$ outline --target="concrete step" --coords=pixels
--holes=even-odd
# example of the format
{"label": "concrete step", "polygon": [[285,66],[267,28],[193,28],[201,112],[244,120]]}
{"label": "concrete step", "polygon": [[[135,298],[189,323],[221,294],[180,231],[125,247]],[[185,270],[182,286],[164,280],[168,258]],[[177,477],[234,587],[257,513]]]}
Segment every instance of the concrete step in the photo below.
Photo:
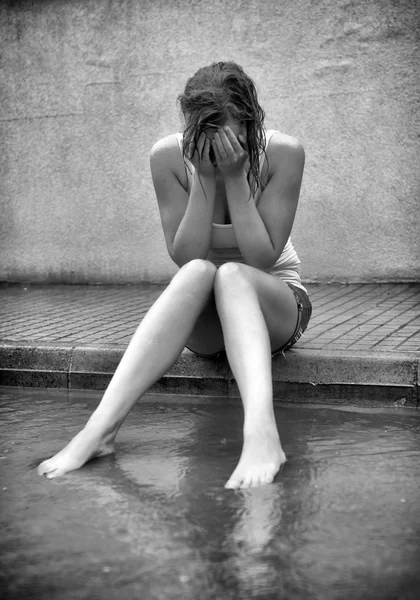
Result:
{"label": "concrete step", "polygon": [[[395,402],[408,406],[417,406],[420,400],[419,387],[419,356],[415,353],[388,353],[337,351],[305,349],[291,349],[285,355],[273,358],[273,382],[275,398],[279,400],[306,402],[346,402],[375,405]],[[57,344],[52,345],[12,344],[2,342],[0,346],[0,386],[48,387],[105,390],[124,352],[125,347],[74,347]],[[184,350],[178,360],[165,376],[151,388],[150,392],[218,396],[238,396],[239,392],[225,356],[209,359],[198,357],[188,350]]]}

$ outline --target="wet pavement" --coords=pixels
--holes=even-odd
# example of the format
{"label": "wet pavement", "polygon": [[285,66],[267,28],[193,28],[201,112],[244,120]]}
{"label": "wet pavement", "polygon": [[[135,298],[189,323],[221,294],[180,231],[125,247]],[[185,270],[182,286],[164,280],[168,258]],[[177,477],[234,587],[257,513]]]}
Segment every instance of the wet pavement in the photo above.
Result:
{"label": "wet pavement", "polygon": [[222,488],[240,458],[242,411],[236,399],[175,398],[168,395],[150,396],[134,408],[118,435],[115,455],[94,460],[81,469],[55,481],[37,476],[36,465],[57,451],[83,426],[100,397],[99,392],[87,391],[0,388],[0,497],[1,501],[0,586],[2,599],[54,599],[231,600],[259,598],[269,599],[352,600],[415,600],[420,586],[420,412],[413,409],[346,409],[282,404],[276,407],[276,418],[288,462],[273,484],[257,489],[233,491]]}

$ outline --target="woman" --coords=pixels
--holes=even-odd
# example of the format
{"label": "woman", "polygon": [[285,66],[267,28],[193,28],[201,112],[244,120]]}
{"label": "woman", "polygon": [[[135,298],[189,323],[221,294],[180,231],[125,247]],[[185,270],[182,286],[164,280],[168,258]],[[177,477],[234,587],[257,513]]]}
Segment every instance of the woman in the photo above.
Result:
{"label": "woman", "polygon": [[188,81],[184,92],[178,99],[184,120],[184,134],[174,134],[159,140],[151,151],[151,170],[168,252],[180,269],[138,327],[99,405],[82,431],[59,453],[39,466],[39,473],[52,478],[78,468],[91,458],[113,452],[116,434],[133,405],[174,363],[185,346],[199,355],[214,356],[224,349],[239,388],[244,410],[243,449],[238,465],[226,484],[227,488],[245,488],[271,482],[286,459],[280,443],[273,408],[271,357],[293,345],[308,325],[312,306],[299,277],[299,260],[289,238],[296,212],[304,166],[304,150],[296,140],[282,133],[263,129],[264,112],[259,105],[254,84],[239,65],[232,62],[220,62],[201,69]]}

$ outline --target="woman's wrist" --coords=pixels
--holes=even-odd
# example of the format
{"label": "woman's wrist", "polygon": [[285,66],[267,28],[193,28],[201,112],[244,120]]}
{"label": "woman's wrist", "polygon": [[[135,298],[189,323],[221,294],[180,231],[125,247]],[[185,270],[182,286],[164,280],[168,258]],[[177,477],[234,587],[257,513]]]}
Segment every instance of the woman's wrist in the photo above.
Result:
{"label": "woman's wrist", "polygon": [[239,169],[241,170],[230,172],[232,173],[226,173],[224,176],[225,186],[241,183],[248,185],[247,174],[245,170],[246,169]]}
{"label": "woman's wrist", "polygon": [[194,174],[194,179],[197,181],[207,185],[216,187],[216,182],[215,175],[210,175],[207,173],[202,173],[201,174],[199,170],[196,170]]}
{"label": "woman's wrist", "polygon": [[203,193],[206,200],[214,203],[216,194],[216,183],[215,178],[208,175],[203,175],[195,171],[194,175],[191,193],[195,190],[199,193]]}
{"label": "woman's wrist", "polygon": [[248,181],[246,172],[242,170],[242,172],[225,176],[225,188],[229,206],[235,206],[248,203],[252,196]]}

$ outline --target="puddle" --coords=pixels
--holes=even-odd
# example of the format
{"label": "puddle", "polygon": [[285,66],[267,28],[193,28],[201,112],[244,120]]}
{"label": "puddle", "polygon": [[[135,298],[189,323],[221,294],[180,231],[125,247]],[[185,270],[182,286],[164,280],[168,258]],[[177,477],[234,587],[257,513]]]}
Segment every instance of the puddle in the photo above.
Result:
{"label": "puddle", "polygon": [[84,424],[101,395],[95,392],[9,388],[0,388],[0,491],[2,534],[0,540],[0,586],[3,598],[50,599],[202,599],[232,600],[258,598],[271,599],[352,600],[415,599],[420,585],[420,413],[413,410],[337,410],[332,408],[288,405],[276,407],[276,418],[288,462],[273,484],[257,489],[233,491],[223,487],[237,463],[241,448],[242,413],[239,403],[221,399],[214,401],[190,398],[181,403],[166,397],[136,405],[117,437],[116,455],[98,459],[61,479],[50,481],[36,475],[35,465],[59,450]]}

